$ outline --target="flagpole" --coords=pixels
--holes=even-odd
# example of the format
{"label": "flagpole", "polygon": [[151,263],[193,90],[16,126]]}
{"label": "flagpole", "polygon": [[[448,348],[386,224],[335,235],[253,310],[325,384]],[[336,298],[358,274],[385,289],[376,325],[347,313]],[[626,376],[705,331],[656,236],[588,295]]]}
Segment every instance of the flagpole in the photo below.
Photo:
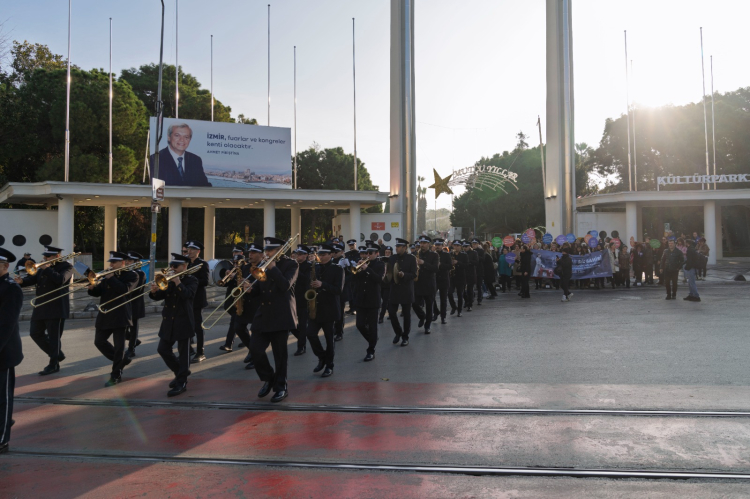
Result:
{"label": "flagpole", "polygon": [[626,73],[626,89],[627,111],[626,118],[627,116],[627,126],[628,148],[628,169],[629,191],[633,191],[631,173],[632,169],[631,164],[631,150],[630,127],[630,111],[629,88],[628,58],[627,43],[627,30],[624,31],[625,37],[625,51]]}
{"label": "flagpole", "polygon": [[210,75],[211,97],[211,121],[214,122],[214,103],[213,80],[213,35],[211,35],[211,71]]}
{"label": "flagpole", "polygon": [[357,154],[356,139],[357,135],[356,122],[356,65],[355,54],[356,56],[355,47],[355,18],[352,18],[353,38],[352,36],[353,44],[353,88],[354,110],[354,189],[356,192],[358,183],[357,166]]}
{"label": "flagpole", "polygon": [[704,67],[703,46],[702,27],[700,28],[701,50],[702,81],[703,87],[703,100],[704,120],[705,142],[705,152],[706,162],[706,174],[710,176],[709,165],[709,156],[708,141],[707,120],[706,100],[705,91],[705,74]]}
{"label": "flagpole", "polygon": [[270,126],[270,62],[270,15],[271,7],[268,3],[267,25],[268,35],[268,40],[267,47],[268,51],[267,58],[267,114],[267,126]]}
{"label": "flagpole", "polygon": [[[633,177],[634,191],[637,191],[637,152],[636,121],[636,99],[634,96],[634,100],[632,108],[632,118],[633,140]],[[633,62],[634,61],[630,60],[630,69],[631,75],[633,72]]]}
{"label": "flagpole", "polygon": [[175,118],[177,119],[179,116],[179,75],[178,52],[178,0],[175,0],[175,44],[176,54],[175,65],[176,69],[175,90]]}
{"label": "flagpole", "polygon": [[296,91],[297,87],[296,72],[296,46],[294,46],[294,187],[296,190],[298,185],[297,178],[298,174],[297,169],[297,102]]}
{"label": "flagpole", "polygon": [[110,41],[109,68],[109,183],[113,183],[113,156],[112,133],[112,118],[113,96],[112,67],[112,18],[109,18],[110,22]]}
{"label": "flagpole", "polygon": [[68,32],[68,47],[67,68],[66,113],[65,145],[64,174],[64,181],[69,182],[70,151],[70,132],[69,128],[70,106],[71,73],[70,55],[71,49],[71,6],[72,0],[69,0]]}
{"label": "flagpole", "polygon": [[[713,57],[711,54],[710,59],[711,85],[711,98],[712,120],[712,134],[713,156],[713,175],[716,176],[716,152],[715,129],[714,97],[713,66]],[[713,183],[714,190],[716,190],[716,182]]]}

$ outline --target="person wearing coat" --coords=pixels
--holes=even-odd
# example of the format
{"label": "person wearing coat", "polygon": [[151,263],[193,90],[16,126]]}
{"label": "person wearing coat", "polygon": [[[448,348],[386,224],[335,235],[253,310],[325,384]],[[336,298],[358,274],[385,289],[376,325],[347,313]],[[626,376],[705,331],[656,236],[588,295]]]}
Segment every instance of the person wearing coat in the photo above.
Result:
{"label": "person wearing coat", "polygon": [[187,255],[190,259],[188,269],[199,265],[201,269],[192,275],[198,280],[198,287],[193,301],[194,311],[193,309],[196,341],[196,351],[190,363],[198,363],[206,360],[204,347],[205,339],[205,332],[201,325],[203,321],[202,314],[202,309],[208,305],[206,291],[209,280],[209,267],[207,262],[200,258],[200,253],[204,248],[203,244],[198,241],[192,240],[185,242],[184,246],[187,251]]}
{"label": "person wearing coat", "polygon": [[[198,281],[194,276],[187,274],[170,279],[166,290],[162,290],[152,281],[149,296],[154,301],[164,301],[162,312],[162,322],[158,333],[159,339],[157,351],[169,369],[174,373],[175,377],[169,385],[168,397],[173,397],[186,391],[190,362],[189,353],[190,339],[194,334],[193,300],[198,287]],[[171,268],[175,274],[186,271],[189,261],[188,257],[178,254],[172,253]],[[173,349],[176,342],[179,356],[175,356]]]}
{"label": "person wearing coat", "polygon": [[[390,283],[389,303],[388,312],[395,335],[393,342],[394,346],[401,341],[401,346],[407,346],[411,325],[411,306],[414,302],[414,281],[417,270],[417,262],[415,257],[408,252],[409,242],[401,238],[396,238],[396,254],[390,257],[386,269],[386,278]],[[403,330],[399,322],[398,311],[399,304],[404,312],[404,321]],[[395,268],[398,263],[398,273],[395,272]]]}
{"label": "person wearing coat", "polygon": [[569,254],[570,250],[570,246],[564,245],[561,250],[562,254],[557,263],[555,273],[560,277],[560,284],[564,294],[561,301],[568,302],[573,295],[570,291],[569,287],[572,276],[572,259]]}
{"label": "person wearing coat", "polygon": [[[333,374],[335,349],[334,328],[336,321],[342,320],[343,305],[340,298],[345,286],[344,268],[332,262],[332,255],[335,249],[332,245],[323,244],[318,252],[320,263],[315,265],[315,279],[310,278],[310,287],[317,292],[314,318],[309,318],[306,333],[312,350],[318,359],[318,365],[312,370],[315,374],[323,370],[322,377],[328,377]],[[326,342],[326,348],[324,349],[318,335],[322,328]]]}
{"label": "person wearing coat", "polygon": [[[265,275],[267,279],[253,286],[253,290],[260,295],[260,305],[252,322],[251,353],[258,376],[264,384],[258,394],[259,398],[266,397],[273,389],[274,393],[271,402],[279,402],[288,396],[287,377],[287,365],[288,357],[287,340],[290,331],[298,327],[294,287],[298,274],[298,265],[296,261],[283,256],[267,264]],[[274,237],[265,237],[264,242],[264,252],[267,259],[273,259],[286,241]],[[265,350],[271,345],[275,368],[271,366]]]}
{"label": "person wearing coat", "polygon": [[495,289],[496,271],[496,258],[489,249],[486,249],[483,261],[483,279],[489,293],[488,299],[494,299],[497,297],[497,293]]}
{"label": "person wearing coat", "polygon": [[15,367],[19,365],[23,359],[22,344],[19,330],[18,321],[23,302],[23,293],[18,283],[9,278],[10,263],[14,262],[17,258],[10,251],[0,248],[0,454],[8,452],[13,417],[15,378]]}
{"label": "person wearing coat", "polygon": [[[99,311],[95,324],[95,346],[104,356],[112,362],[112,369],[110,379],[105,383],[105,387],[111,387],[121,382],[121,376],[125,366],[131,362],[131,357],[124,357],[125,347],[125,333],[128,327],[132,326],[132,312],[130,303],[123,304],[137,285],[138,277],[135,272],[127,270],[121,270],[124,266],[124,261],[128,256],[124,253],[112,251],[109,258],[110,270],[120,270],[116,272],[111,272],[102,277],[98,283],[88,286],[88,295],[100,298],[100,306],[104,309]],[[109,337],[113,337],[113,343],[109,342]]]}
{"label": "person wearing coat", "polygon": [[630,286],[630,256],[627,251],[621,246],[615,249],[614,254],[614,258],[617,260],[619,269],[618,274],[618,280],[620,285],[624,284],[628,289]]}
{"label": "person wearing coat", "polygon": [[368,343],[366,354],[364,361],[368,362],[373,360],[378,339],[378,314],[381,304],[381,288],[385,273],[385,264],[377,258],[379,248],[375,243],[367,246],[367,261],[354,276],[354,280],[358,306],[356,320],[356,327]]}
{"label": "person wearing coat", "polygon": [[473,238],[471,242],[471,250],[476,256],[475,266],[476,284],[475,292],[477,306],[481,306],[483,299],[484,266],[484,260],[485,252],[481,245],[480,241],[476,238]]}
{"label": "person wearing coat", "polygon": [[498,260],[498,267],[497,271],[499,276],[499,280],[501,287],[501,291],[504,293],[511,290],[512,288],[511,278],[513,273],[511,264],[508,263],[505,257],[509,252],[509,248],[504,246]]}
{"label": "person wearing coat", "polygon": [[251,337],[248,330],[260,305],[261,296],[259,290],[259,284],[251,274],[251,268],[260,264],[263,258],[262,243],[254,242],[249,245],[248,250],[247,263],[241,267],[241,277],[234,279],[228,283],[230,295],[238,285],[238,280],[244,292],[242,298],[233,305],[234,299],[226,302],[225,307],[234,320],[234,333],[241,341],[248,351],[244,361],[246,370],[251,370],[255,368],[250,347],[251,343]]}
{"label": "person wearing coat", "polygon": [[468,312],[472,311],[474,300],[474,291],[477,281],[477,272],[476,272],[478,261],[477,253],[471,248],[471,243],[464,241],[462,245],[467,256],[469,267],[465,268],[466,284],[465,296],[466,300],[466,311]]}
{"label": "person wearing coat", "polygon": [[[35,286],[35,294],[39,299],[41,305],[33,308],[30,324],[30,337],[49,358],[48,364],[38,375],[47,375],[59,372],[60,368],[59,364],[65,357],[61,348],[61,338],[64,326],[65,320],[69,318],[70,304],[69,288],[64,284],[69,284],[73,276],[73,266],[66,261],[60,261],[56,263],[38,267],[36,274],[16,278],[15,282],[23,287]],[[49,261],[60,257],[64,250],[51,246],[46,246],[43,255],[43,261]],[[46,294],[58,289],[55,294]]]}
{"label": "person wearing coat", "polygon": [[[126,357],[136,357],[135,348],[142,343],[138,338],[139,328],[139,319],[145,318],[145,297],[143,289],[146,282],[146,273],[137,268],[134,272],[138,275],[138,281],[136,287],[137,290],[129,295],[129,299],[134,299],[130,302],[132,315],[132,325],[126,332],[126,338],[128,341],[128,348],[126,353]],[[125,265],[129,265],[143,260],[143,256],[138,253],[133,251],[129,251],[125,260]]]}
{"label": "person wearing coat", "polygon": [[675,240],[671,237],[668,241],[668,246],[662,254],[661,266],[663,278],[665,279],[665,286],[667,295],[665,299],[669,300],[676,299],[677,285],[679,272],[682,267],[685,258],[683,253],[680,249],[676,247]]}
{"label": "person wearing coat", "polygon": [[[390,282],[384,279],[381,288],[381,309],[379,315],[378,324],[382,324],[384,321],[385,314],[388,308],[390,301]],[[380,261],[385,265],[393,253],[393,248],[390,246],[386,246],[384,253],[384,255],[380,257]]]}
{"label": "person wearing coat", "polygon": [[530,298],[529,286],[529,282],[531,271],[531,264],[532,254],[527,245],[522,245],[519,256],[519,270],[522,277],[522,288],[519,294],[522,298]]}
{"label": "person wearing coat", "polygon": [[308,310],[308,304],[305,295],[310,288],[311,276],[312,269],[316,262],[310,262],[309,257],[311,253],[311,249],[304,245],[300,244],[294,252],[294,256],[299,266],[298,276],[295,286],[295,298],[298,321],[298,328],[291,330],[297,341],[297,347],[294,356],[299,356],[306,353],[307,340]]}
{"label": "person wearing coat", "polygon": [[415,302],[413,303],[412,307],[419,320],[418,328],[424,326],[424,330],[425,334],[430,334],[430,328],[433,318],[433,304],[435,295],[437,291],[436,276],[439,264],[439,257],[437,253],[430,250],[431,239],[425,235],[421,235],[418,241],[420,247],[416,255],[418,267],[418,278],[414,283]]}
{"label": "person wearing coat", "polygon": [[443,239],[435,239],[434,242],[439,259],[438,270],[436,274],[436,283],[440,301],[439,308],[435,302],[433,319],[437,320],[438,314],[441,318],[441,324],[447,324],[446,320],[451,270],[453,266],[451,254],[447,250],[443,249],[445,242]]}
{"label": "person wearing coat", "polygon": [[[451,276],[448,297],[451,307],[450,316],[457,313],[457,317],[462,317],[464,301],[464,295],[466,287],[466,272],[469,267],[468,257],[464,251],[461,241],[456,240],[452,243],[453,251],[451,255],[453,270],[453,275]],[[454,291],[457,295],[458,304],[454,299]]]}

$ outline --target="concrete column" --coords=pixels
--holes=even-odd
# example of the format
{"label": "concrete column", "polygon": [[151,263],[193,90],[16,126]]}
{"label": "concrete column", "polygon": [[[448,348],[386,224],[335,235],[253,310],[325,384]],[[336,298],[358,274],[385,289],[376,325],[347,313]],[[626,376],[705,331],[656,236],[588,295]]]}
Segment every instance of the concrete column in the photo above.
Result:
{"label": "concrete column", "polygon": [[722,219],[722,209],[721,205],[717,205],[715,211],[716,216],[715,219],[715,229],[716,227],[715,238],[716,238],[714,247],[710,247],[710,252],[714,256],[716,260],[720,260],[724,258],[723,254]]}
{"label": "concrete column", "polygon": [[630,237],[634,237],[637,242],[640,236],[638,233],[638,207],[636,202],[626,202],[626,233],[625,238],[621,239],[625,245],[629,248],[629,243]]}
{"label": "concrete column", "polygon": [[215,207],[211,206],[207,206],[204,210],[204,232],[203,239],[204,249],[202,257],[205,260],[211,260],[215,258]]}
{"label": "concrete column", "polygon": [[[297,234],[301,232],[301,209],[298,207],[292,207],[290,211],[291,211],[291,231],[290,238]],[[298,239],[297,243],[301,245],[301,241],[302,240]]]}
{"label": "concrete column", "polygon": [[[720,234],[721,225],[719,219],[718,230],[717,229],[717,219],[716,215],[717,209],[715,201],[711,200],[712,201],[705,201],[703,206],[704,212],[704,232],[707,244],[710,249],[708,261],[709,264],[716,264],[717,257],[717,234]],[[721,241],[720,237],[718,241]]]}
{"label": "concrete column", "polygon": [[361,229],[360,225],[361,225],[361,202],[350,202],[350,226],[349,230],[351,234],[350,237],[358,241],[360,240]]}
{"label": "concrete column", "polygon": [[182,199],[169,199],[168,212],[168,242],[169,252],[181,254],[182,243],[184,243],[182,235]]}
{"label": "concrete column", "polygon": [[54,245],[63,249],[63,254],[67,254],[74,251],[74,201],[72,196],[66,196],[58,201],[58,219],[57,240],[52,242]]}
{"label": "concrete column", "polygon": [[109,257],[110,251],[118,251],[117,238],[117,205],[104,205],[104,251],[105,259]]}
{"label": "concrete column", "polygon": [[637,237],[636,235],[636,240],[641,241],[644,239],[643,234],[644,234],[643,227],[643,218],[642,214],[643,208],[641,205],[636,205],[636,231]]}
{"label": "concrete column", "polygon": [[267,200],[263,202],[264,204],[264,228],[263,237],[275,237],[276,233],[275,220],[275,206],[274,202],[270,200]]}

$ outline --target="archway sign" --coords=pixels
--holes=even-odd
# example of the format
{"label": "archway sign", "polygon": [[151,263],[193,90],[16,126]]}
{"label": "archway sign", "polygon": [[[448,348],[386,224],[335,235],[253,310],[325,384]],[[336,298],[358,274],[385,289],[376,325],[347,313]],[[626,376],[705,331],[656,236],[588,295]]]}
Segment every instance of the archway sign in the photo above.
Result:
{"label": "archway sign", "polygon": [[428,187],[435,189],[435,193],[436,199],[441,193],[452,194],[450,187],[459,186],[463,186],[468,189],[477,189],[481,191],[501,191],[507,194],[506,188],[514,187],[518,191],[517,182],[518,174],[503,168],[490,165],[475,165],[456,170],[449,176],[442,178],[433,168],[434,178],[434,184]]}

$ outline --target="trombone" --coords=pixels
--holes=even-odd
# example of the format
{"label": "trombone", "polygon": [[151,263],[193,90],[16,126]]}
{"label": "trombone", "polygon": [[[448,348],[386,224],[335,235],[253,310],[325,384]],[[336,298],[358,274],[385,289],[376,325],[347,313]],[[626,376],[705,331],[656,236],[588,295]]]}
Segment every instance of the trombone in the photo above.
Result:
{"label": "trombone", "polygon": [[[289,250],[299,236],[298,234],[291,238],[275,253],[273,257],[265,259],[257,266],[251,267],[249,275],[242,280],[232,291],[206,318],[202,323],[201,327],[206,330],[210,329],[216,325],[223,317],[253,286],[257,282],[264,282],[266,279],[266,270],[270,263],[279,259],[285,252]],[[234,299],[208,326],[207,324],[216,313],[219,312],[230,299]],[[251,277],[255,279],[247,290],[242,289],[243,284]]]}
{"label": "trombone", "polygon": [[34,263],[31,261],[27,261],[25,264],[25,268],[26,272],[30,275],[36,275],[40,267],[44,265],[48,265],[57,263],[63,261],[69,260],[81,254],[80,252],[76,253],[73,253],[60,257],[50,260],[43,261],[39,263]]}
{"label": "trombone", "polygon": [[150,293],[150,289],[140,293],[123,302],[122,302],[111,308],[105,310],[103,307],[126,296],[146,287],[150,287],[151,284],[155,284],[163,291],[167,290],[170,280],[186,275],[190,275],[201,269],[201,265],[197,265],[179,273],[175,273],[172,269],[166,268],[160,273],[155,276],[154,280],[148,282],[130,291],[97,306],[98,311],[104,314],[108,313],[142,297]]}
{"label": "trombone", "polygon": [[223,287],[227,285],[230,281],[236,277],[237,273],[246,263],[245,259],[243,258],[237,260],[233,262],[234,264],[234,268],[225,274],[223,278],[217,282],[217,285]]}

